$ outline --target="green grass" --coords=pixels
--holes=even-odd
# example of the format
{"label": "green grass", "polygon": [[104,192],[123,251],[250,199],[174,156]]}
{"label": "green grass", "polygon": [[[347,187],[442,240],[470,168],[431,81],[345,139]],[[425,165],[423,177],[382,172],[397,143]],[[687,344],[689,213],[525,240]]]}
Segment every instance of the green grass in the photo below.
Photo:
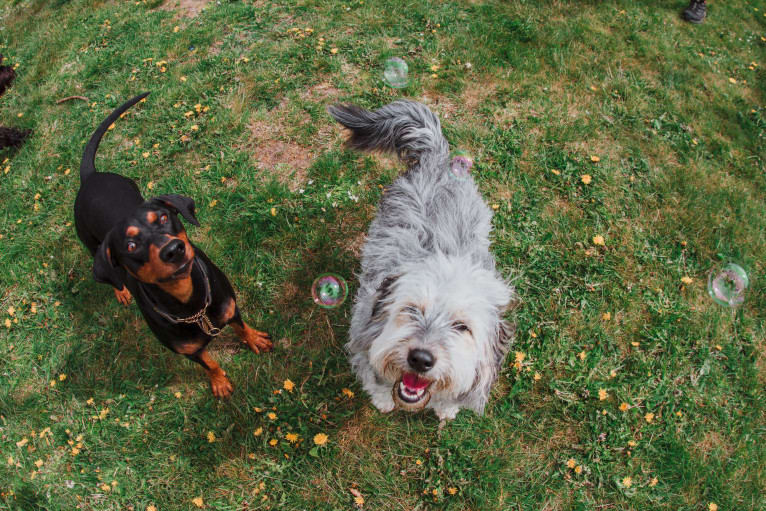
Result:
{"label": "green grass", "polygon": [[[342,2],[336,0],[213,2],[194,18],[154,1],[19,0],[0,4],[0,51],[17,70],[17,81],[0,100],[0,124],[31,128],[35,134],[18,152],[1,154],[0,211],[0,509],[189,510],[198,496],[208,509],[354,509],[353,487],[365,498],[364,509],[581,510],[611,509],[704,511],[714,502],[721,511],[766,509],[766,303],[763,256],[766,252],[765,100],[766,4],[711,1],[709,20],[697,27],[679,20],[684,1]],[[353,294],[361,239],[385,185],[402,169],[390,159],[344,152],[342,132],[325,113],[326,104],[344,100],[375,108],[402,95],[425,101],[439,114],[451,145],[471,151],[481,192],[496,209],[493,249],[500,269],[517,286],[520,304],[511,314],[519,333],[483,418],[464,411],[439,433],[434,415],[378,414],[356,384],[343,355],[351,304],[329,311],[313,306],[309,290],[313,277],[328,270],[346,276]],[[240,349],[231,331],[213,349],[237,389],[230,401],[216,402],[199,367],[163,349],[134,309],[118,306],[110,289],[91,280],[91,261],[71,226],[79,159],[89,133],[116,105],[145,89],[153,92],[106,135],[96,165],[134,178],[146,195],[176,192],[195,198],[202,226],[188,233],[232,279],[247,320],[277,339],[274,352],[258,356]],[[713,303],[705,292],[708,271],[729,258],[744,265],[753,281],[743,308],[732,312]],[[382,62],[393,55],[406,57],[411,84],[401,92],[383,86]],[[294,391],[277,393],[286,378],[296,383]],[[316,433],[328,434],[327,446],[314,447]],[[69,94],[89,99],[55,104]]]}

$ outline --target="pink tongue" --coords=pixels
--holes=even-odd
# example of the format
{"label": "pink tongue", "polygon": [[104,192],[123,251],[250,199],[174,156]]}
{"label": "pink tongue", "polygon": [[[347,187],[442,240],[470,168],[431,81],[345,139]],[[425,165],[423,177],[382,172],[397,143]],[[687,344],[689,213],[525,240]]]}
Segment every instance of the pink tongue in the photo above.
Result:
{"label": "pink tongue", "polygon": [[411,389],[419,390],[428,386],[430,382],[428,379],[420,378],[417,374],[411,373],[404,373],[402,377],[402,383],[407,387]]}

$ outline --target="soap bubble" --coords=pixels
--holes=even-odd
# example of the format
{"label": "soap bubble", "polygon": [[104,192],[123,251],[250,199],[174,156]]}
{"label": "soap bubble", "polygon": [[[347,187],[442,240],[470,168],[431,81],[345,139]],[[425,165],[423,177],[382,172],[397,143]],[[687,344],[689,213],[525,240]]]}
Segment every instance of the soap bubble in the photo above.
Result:
{"label": "soap bubble", "polygon": [[718,304],[729,307],[736,307],[740,305],[744,302],[744,296],[749,284],[749,279],[744,269],[735,263],[728,263],[718,270],[714,270],[710,272],[708,280],[708,291],[712,299]]}
{"label": "soap bubble", "polygon": [[398,57],[393,57],[385,61],[383,76],[386,84],[393,88],[405,88],[408,84],[408,67],[406,62],[402,59]]}
{"label": "soap bubble", "polygon": [[348,290],[346,282],[341,276],[330,273],[326,273],[317,277],[312,284],[311,291],[314,302],[322,308],[335,308],[341,305],[346,299]]}
{"label": "soap bubble", "polygon": [[470,175],[470,170],[473,165],[473,160],[467,151],[461,150],[456,150],[451,154],[450,169],[450,176],[460,181],[467,179]]}

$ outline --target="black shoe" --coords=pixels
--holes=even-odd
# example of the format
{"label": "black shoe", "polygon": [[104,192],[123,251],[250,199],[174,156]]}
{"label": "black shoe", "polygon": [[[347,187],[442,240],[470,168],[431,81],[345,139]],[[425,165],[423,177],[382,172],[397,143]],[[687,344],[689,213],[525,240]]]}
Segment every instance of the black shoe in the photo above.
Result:
{"label": "black shoe", "polygon": [[691,23],[698,24],[702,23],[706,17],[706,2],[703,0],[691,0],[689,6],[683,11],[682,16],[683,19]]}

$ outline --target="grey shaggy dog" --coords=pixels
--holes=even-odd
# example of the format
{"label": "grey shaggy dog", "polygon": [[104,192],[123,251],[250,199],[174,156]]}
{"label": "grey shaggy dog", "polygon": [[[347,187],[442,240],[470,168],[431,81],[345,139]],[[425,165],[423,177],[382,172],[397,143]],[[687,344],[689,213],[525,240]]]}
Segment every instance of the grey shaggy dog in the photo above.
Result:
{"label": "grey shaggy dog", "polygon": [[470,175],[456,176],[451,171],[448,144],[441,131],[439,120],[425,105],[402,99],[373,112],[351,105],[330,106],[329,113],[352,132],[347,145],[360,150],[395,151],[410,168],[385,190],[376,218],[371,223],[362,256],[359,288],[353,307],[349,341],[346,345],[352,367],[375,406],[383,413],[398,408],[414,412],[431,407],[441,420],[453,419],[462,407],[483,413],[491,389],[508,350],[513,328],[502,318],[513,296],[513,288],[498,274],[488,246],[492,215]]}

